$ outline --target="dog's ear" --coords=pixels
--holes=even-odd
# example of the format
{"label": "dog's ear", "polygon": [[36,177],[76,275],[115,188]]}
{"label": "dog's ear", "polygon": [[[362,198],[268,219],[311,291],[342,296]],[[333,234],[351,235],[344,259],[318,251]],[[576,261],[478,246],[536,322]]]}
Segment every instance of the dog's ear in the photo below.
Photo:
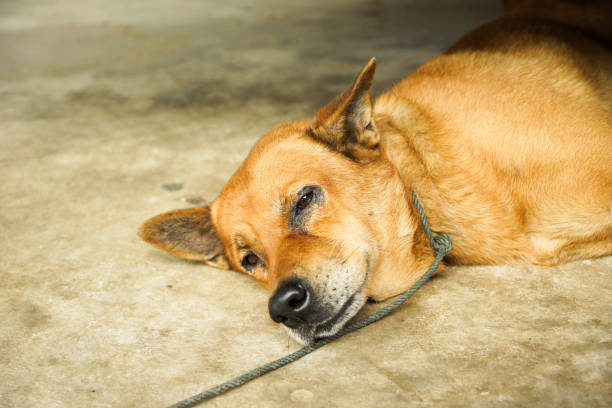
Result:
{"label": "dog's ear", "polygon": [[208,206],[188,209],[176,210],[158,215],[148,220],[140,227],[138,234],[144,241],[158,248],[185,259],[202,261],[211,266],[222,269],[229,269],[230,265],[224,251],[224,247],[215,229],[210,216],[210,211]]}
{"label": "dog's ear", "polygon": [[318,111],[313,125],[309,128],[308,132],[314,139],[324,143],[336,150],[359,162],[369,162],[379,155],[378,145],[380,138],[372,119],[372,107],[369,90],[372,83],[376,66],[376,59],[372,58],[361,71],[350,88],[336,98],[326,106]]}

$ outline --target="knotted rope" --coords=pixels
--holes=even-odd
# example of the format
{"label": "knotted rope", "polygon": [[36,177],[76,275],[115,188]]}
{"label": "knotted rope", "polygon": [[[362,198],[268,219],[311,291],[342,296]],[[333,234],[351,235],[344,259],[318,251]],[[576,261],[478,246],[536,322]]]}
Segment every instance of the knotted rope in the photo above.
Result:
{"label": "knotted rope", "polygon": [[288,355],[252,370],[244,374],[179,402],[168,408],[189,408],[227,392],[267,373],[282,367],[347,334],[378,321],[392,312],[400,306],[418,290],[432,275],[437,269],[445,256],[450,252],[452,245],[450,237],[443,233],[432,233],[422,207],[419,202],[414,191],[411,191],[413,203],[420,217],[420,220],[430,244],[434,251],[435,258],[431,266],[419,280],[415,282],[411,288],[402,294],[392,303],[373,314],[347,326],[332,336],[317,340],[313,345],[306,346]]}

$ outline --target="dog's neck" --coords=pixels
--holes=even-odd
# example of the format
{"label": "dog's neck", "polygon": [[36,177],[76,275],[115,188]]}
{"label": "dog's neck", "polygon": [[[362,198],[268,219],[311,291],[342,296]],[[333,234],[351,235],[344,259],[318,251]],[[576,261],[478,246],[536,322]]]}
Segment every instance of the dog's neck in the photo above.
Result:
{"label": "dog's neck", "polygon": [[383,155],[396,169],[406,189],[408,198],[411,187],[416,192],[425,210],[433,230],[451,233],[456,233],[452,219],[454,210],[450,208],[444,187],[440,182],[447,178],[449,166],[444,162],[432,137],[433,132],[439,131],[435,122],[421,108],[403,101],[399,102],[391,95],[385,94],[377,99],[374,109],[374,120],[381,139],[381,147]]}
{"label": "dog's neck", "polygon": [[[394,118],[387,112],[376,112],[374,118],[376,128],[381,137],[380,146],[385,162],[385,166],[396,174],[392,176],[388,175],[387,182],[392,183],[392,179],[404,188],[389,188],[396,196],[388,195],[387,200],[396,203],[386,210],[393,212],[393,217],[383,217],[375,223],[377,228],[382,230],[379,235],[379,241],[385,243],[381,246],[394,255],[381,257],[375,268],[376,279],[371,279],[368,284],[368,292],[373,299],[380,300],[396,295],[405,290],[424,274],[434,257],[418,215],[412,205],[410,191],[412,187],[417,194],[422,205],[426,202],[431,205],[429,197],[433,194],[427,188],[432,181],[420,155],[426,146],[412,145],[411,140],[426,140],[428,136],[424,125],[415,109],[413,119]],[[396,121],[412,123],[411,127],[402,130],[396,125]],[[424,208],[428,218],[436,212]],[[406,199],[405,205],[399,205],[398,200]],[[432,225],[437,227],[438,223]]]}
{"label": "dog's neck", "polygon": [[432,128],[432,121],[416,106],[403,103],[400,109],[397,103],[389,103],[384,94],[377,102],[375,106],[375,122],[381,138],[381,148],[384,156],[397,170],[404,184],[408,189],[413,188],[426,203],[430,203],[438,191],[435,181],[436,177],[441,177],[445,167],[442,159],[438,154],[431,136]]}
{"label": "dog's neck", "polygon": [[462,130],[454,128],[448,123],[442,123],[416,104],[387,93],[378,98],[374,107],[374,121],[381,138],[381,152],[397,171],[406,191],[406,197],[410,196],[409,192],[412,188],[417,194],[430,223],[432,230],[444,232],[450,235],[453,241],[453,251],[445,258],[452,263],[461,264],[467,260],[487,263],[499,257],[494,253],[490,254],[482,250],[484,243],[480,237],[489,236],[495,234],[488,225],[499,225],[499,217],[494,219],[495,209],[490,206],[491,201],[475,188],[475,182],[465,182],[474,179],[474,175],[466,170],[465,157],[456,152],[462,149],[466,150],[466,146],[457,146],[456,137]]}

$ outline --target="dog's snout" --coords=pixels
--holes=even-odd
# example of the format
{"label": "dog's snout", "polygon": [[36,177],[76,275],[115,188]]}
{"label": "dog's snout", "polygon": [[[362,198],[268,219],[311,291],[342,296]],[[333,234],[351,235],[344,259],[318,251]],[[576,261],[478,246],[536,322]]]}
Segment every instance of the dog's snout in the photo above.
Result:
{"label": "dog's snout", "polygon": [[309,285],[299,279],[293,279],[283,280],[269,300],[269,312],[271,319],[278,323],[282,323],[288,327],[294,328],[304,321],[310,311],[312,302],[312,291]]}

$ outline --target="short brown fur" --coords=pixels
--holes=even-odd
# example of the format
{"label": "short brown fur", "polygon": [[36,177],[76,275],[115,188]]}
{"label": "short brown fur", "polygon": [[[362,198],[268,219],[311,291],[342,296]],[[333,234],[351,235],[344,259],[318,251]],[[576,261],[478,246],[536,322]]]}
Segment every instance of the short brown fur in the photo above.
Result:
{"label": "short brown fur", "polygon": [[[372,58],[348,90],[318,112],[315,119],[278,126],[260,140],[209,209],[175,211],[152,218],[139,231],[143,240],[177,255],[247,272],[273,292],[286,277],[305,278],[322,299],[347,301],[328,287],[341,285],[361,299],[384,299],[404,291],[425,272],[433,257],[409,198],[410,188],[415,190],[434,230],[447,232],[455,244],[446,261],[453,264],[528,264],[549,265],[612,254],[612,57],[607,29],[594,29],[584,9],[574,14],[580,21],[572,27],[572,13],[554,12],[550,20],[542,14],[546,7],[519,8],[514,1],[507,1],[508,15],[470,32],[442,55],[428,62],[371,104],[369,90],[376,64]],[[317,201],[301,219],[294,208],[305,185],[321,188]],[[167,227],[192,216],[198,233],[189,235],[184,222],[179,223],[191,240],[201,239],[204,243],[177,242],[177,233],[169,234]],[[260,262],[247,270],[243,263],[247,254],[254,254]],[[298,340],[309,343],[313,338],[299,334]]]}

